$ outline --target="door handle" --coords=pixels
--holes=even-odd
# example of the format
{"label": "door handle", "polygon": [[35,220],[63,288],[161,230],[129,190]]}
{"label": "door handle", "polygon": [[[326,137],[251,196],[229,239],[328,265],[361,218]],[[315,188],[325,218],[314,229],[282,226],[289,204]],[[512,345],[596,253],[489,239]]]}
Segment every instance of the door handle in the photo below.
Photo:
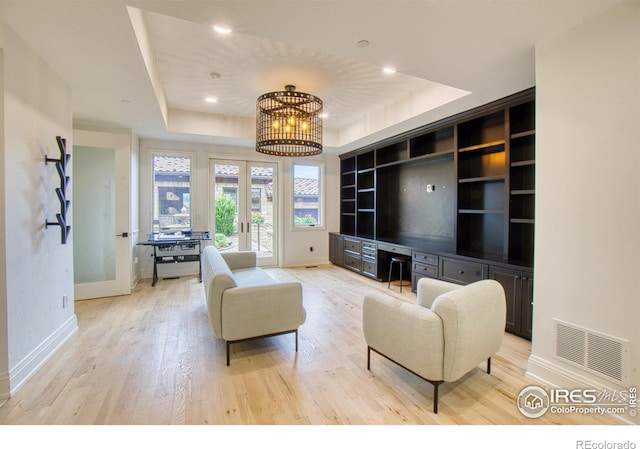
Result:
{"label": "door handle", "polygon": [[129,232],[124,232],[120,234],[115,235],[117,236],[115,237],[123,237],[125,238],[129,236],[128,233]]}

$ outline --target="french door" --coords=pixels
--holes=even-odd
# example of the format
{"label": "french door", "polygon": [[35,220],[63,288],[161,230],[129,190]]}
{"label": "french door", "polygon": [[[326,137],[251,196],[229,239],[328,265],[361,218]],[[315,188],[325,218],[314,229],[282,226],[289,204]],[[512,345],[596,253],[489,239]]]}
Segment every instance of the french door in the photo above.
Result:
{"label": "french door", "polygon": [[221,252],[230,251],[256,251],[259,266],[277,265],[277,210],[277,164],[264,162],[221,160],[212,159],[210,163],[211,205],[211,221],[214,225],[214,243]]}

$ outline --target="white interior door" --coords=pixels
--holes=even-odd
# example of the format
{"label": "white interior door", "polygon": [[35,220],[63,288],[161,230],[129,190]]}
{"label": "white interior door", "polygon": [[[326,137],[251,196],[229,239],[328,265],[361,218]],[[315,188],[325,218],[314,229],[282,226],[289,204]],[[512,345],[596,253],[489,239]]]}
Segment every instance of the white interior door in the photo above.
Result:
{"label": "white interior door", "polygon": [[277,265],[277,165],[273,163],[246,161],[212,160],[210,171],[212,197],[211,212],[211,221],[215,226],[214,243],[220,251],[256,251],[259,266]]}
{"label": "white interior door", "polygon": [[72,186],[73,190],[72,205],[73,214],[72,235],[74,247],[74,294],[76,300],[129,294],[131,290],[131,256],[129,218],[129,191],[130,175],[129,170],[130,144],[128,136],[82,131],[74,131],[74,141],[72,162],[73,166]]}

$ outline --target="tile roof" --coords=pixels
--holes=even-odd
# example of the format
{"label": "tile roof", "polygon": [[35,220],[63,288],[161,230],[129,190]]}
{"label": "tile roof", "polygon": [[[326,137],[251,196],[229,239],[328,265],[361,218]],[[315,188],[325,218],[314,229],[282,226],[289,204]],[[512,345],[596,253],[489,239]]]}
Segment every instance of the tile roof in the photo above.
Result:
{"label": "tile roof", "polygon": [[[154,171],[160,173],[179,173],[190,174],[190,158],[185,157],[167,156],[154,156]],[[294,187],[295,194],[300,195],[318,195],[318,179],[297,178]],[[238,175],[238,165],[215,164],[216,174],[225,175]],[[271,168],[266,167],[252,166],[250,175],[260,177],[270,177],[273,173]]]}

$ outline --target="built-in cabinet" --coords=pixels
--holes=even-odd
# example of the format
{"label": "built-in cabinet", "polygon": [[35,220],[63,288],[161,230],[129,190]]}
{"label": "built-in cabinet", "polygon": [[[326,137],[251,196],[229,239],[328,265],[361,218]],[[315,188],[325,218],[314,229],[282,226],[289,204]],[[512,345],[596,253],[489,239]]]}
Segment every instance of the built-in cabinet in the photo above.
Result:
{"label": "built-in cabinet", "polygon": [[[341,178],[340,233],[331,235],[330,257],[333,262],[378,280],[387,281],[388,259],[400,248],[402,254],[412,256],[411,275],[414,290],[418,279],[427,276],[464,284],[480,279],[495,278],[504,285],[508,298],[508,331],[530,338],[533,291],[532,273],[534,248],[535,202],[535,90],[532,89],[341,156]],[[344,238],[344,248],[335,239]]]}
{"label": "built-in cabinet", "polygon": [[533,272],[530,270],[517,270],[501,267],[491,267],[489,277],[496,280],[501,283],[506,292],[507,303],[506,331],[531,339],[532,333],[533,289]]}

